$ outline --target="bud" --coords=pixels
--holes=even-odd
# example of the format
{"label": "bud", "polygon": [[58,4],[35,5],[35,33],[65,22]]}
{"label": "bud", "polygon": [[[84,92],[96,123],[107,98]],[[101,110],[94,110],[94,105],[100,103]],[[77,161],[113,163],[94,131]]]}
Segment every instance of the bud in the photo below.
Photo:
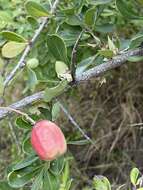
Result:
{"label": "bud", "polygon": [[32,130],[31,137],[31,143],[35,151],[42,160],[53,160],[62,155],[66,152],[67,148],[67,146],[65,138],[63,133],[59,127],[54,123],[50,121],[46,120],[43,120],[36,123]]}

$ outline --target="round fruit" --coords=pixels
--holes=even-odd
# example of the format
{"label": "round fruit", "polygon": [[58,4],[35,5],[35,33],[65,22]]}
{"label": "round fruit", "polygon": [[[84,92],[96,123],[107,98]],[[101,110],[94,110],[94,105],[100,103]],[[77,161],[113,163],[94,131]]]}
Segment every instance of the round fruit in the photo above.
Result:
{"label": "round fruit", "polygon": [[67,146],[65,138],[63,133],[59,127],[54,123],[50,121],[46,120],[43,120],[36,123],[32,130],[31,137],[31,143],[33,147],[33,148],[39,157],[43,160],[53,160],[62,155],[66,152],[67,148]]}

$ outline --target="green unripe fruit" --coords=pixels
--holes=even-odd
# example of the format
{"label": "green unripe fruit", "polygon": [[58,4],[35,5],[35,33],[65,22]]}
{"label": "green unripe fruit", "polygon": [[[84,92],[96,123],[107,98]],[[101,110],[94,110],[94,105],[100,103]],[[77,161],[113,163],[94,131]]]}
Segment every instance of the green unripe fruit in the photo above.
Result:
{"label": "green unripe fruit", "polygon": [[27,66],[32,69],[35,69],[39,64],[39,60],[35,58],[32,58],[27,61]]}

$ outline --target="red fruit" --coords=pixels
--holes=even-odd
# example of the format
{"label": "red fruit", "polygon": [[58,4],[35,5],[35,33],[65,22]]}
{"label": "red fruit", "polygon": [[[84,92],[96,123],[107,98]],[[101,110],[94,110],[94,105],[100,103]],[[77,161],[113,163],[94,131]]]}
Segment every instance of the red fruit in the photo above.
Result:
{"label": "red fruit", "polygon": [[65,153],[67,149],[67,146],[65,138],[63,133],[59,127],[54,123],[50,121],[46,120],[43,120],[36,123],[32,130],[31,137],[31,143],[34,149],[38,155],[42,160],[53,160],[59,156]]}

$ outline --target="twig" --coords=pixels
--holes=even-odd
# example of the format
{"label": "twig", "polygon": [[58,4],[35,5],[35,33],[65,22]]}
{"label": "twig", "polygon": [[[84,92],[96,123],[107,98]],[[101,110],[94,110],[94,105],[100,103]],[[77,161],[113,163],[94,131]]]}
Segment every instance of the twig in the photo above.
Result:
{"label": "twig", "polygon": [[76,65],[76,58],[78,45],[84,31],[85,30],[82,30],[79,35],[74,45],[71,56],[71,74],[74,82],[75,77]]}
{"label": "twig", "polygon": [[[37,102],[39,100],[43,99],[44,92],[42,91],[37,93],[36,93],[30,96],[28,96],[25,98],[13,104],[12,104],[9,106],[8,107],[15,109],[20,109],[36,101]],[[13,111],[1,109],[0,110],[0,119],[1,119],[6,116]]]}
{"label": "twig", "polygon": [[95,144],[93,140],[86,134],[85,133],[77,123],[67,110],[62,104],[58,101],[60,107],[70,121],[80,132],[91,144],[95,146]]}
{"label": "twig", "polygon": [[[6,88],[9,84],[16,74],[18,70],[22,69],[25,65],[25,60],[28,55],[30,52],[34,44],[42,31],[47,23],[49,22],[49,18],[47,17],[45,18],[43,18],[43,20],[38,29],[36,30],[34,35],[30,42],[31,43],[28,43],[19,61],[12,71],[11,70],[10,74],[8,74],[4,82],[4,88]],[[53,14],[54,13],[59,2],[59,0],[55,0],[55,1],[51,9],[51,13]]]}
{"label": "twig", "polygon": [[143,54],[143,48],[139,48],[137,49],[126,51],[126,52],[112,58],[113,59],[106,62],[92,68],[84,72],[79,76],[80,75],[76,76],[75,82],[76,81],[77,83],[81,83],[80,82],[89,80],[92,77],[97,77],[101,75],[106,72],[106,71],[111,70],[122,65],[123,64],[127,61],[129,57],[136,56],[142,56]]}
{"label": "twig", "polygon": [[0,107],[0,109],[7,110],[8,112],[11,111],[9,112],[14,112],[21,115],[25,116],[25,117],[30,123],[34,125],[35,123],[35,122],[32,118],[28,116],[29,115],[25,113],[20,111],[21,110],[17,110],[13,108],[9,107]]}
{"label": "twig", "polygon": [[[122,65],[123,64],[127,61],[129,57],[134,56],[139,56],[143,55],[143,49],[141,48],[137,48],[139,49],[131,50],[126,52],[121,54],[121,55],[115,57],[111,60],[107,61],[107,62],[100,65],[96,66],[91,69],[90,69],[87,71],[82,73],[82,75],[78,76],[76,76],[76,79],[75,84],[79,84],[80,82],[88,80],[92,77],[97,77],[101,75],[107,71],[111,70]],[[20,109],[26,106],[31,104],[36,101],[42,100],[44,96],[44,92],[42,91],[40,91],[30,96],[26,97],[23,99],[7,107],[11,107],[15,109]],[[0,120],[9,114],[9,111],[5,110],[0,110]]]}

